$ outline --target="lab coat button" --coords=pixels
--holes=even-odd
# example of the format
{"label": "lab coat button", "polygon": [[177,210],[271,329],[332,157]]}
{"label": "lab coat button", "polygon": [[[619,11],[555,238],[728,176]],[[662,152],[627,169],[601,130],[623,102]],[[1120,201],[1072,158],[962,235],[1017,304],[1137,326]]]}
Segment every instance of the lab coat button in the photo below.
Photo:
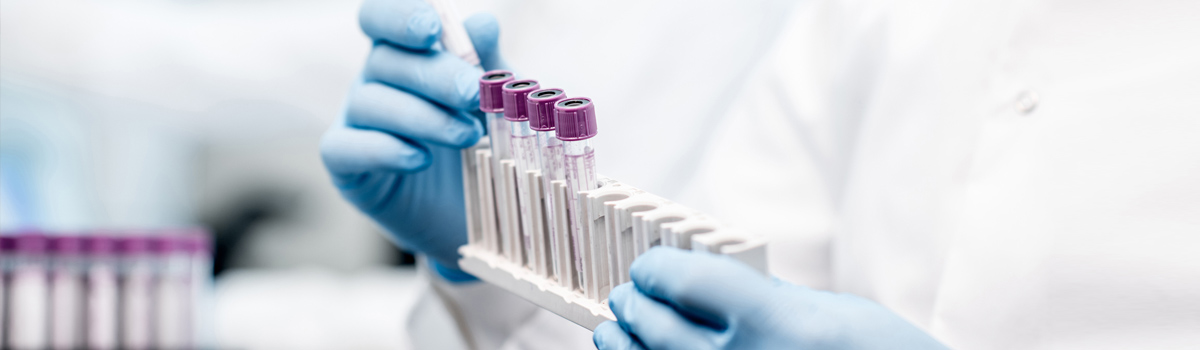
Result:
{"label": "lab coat button", "polygon": [[1028,90],[1026,90],[1019,92],[1014,102],[1014,106],[1015,112],[1021,115],[1030,115],[1035,111],[1039,103],[1039,97],[1036,92]]}

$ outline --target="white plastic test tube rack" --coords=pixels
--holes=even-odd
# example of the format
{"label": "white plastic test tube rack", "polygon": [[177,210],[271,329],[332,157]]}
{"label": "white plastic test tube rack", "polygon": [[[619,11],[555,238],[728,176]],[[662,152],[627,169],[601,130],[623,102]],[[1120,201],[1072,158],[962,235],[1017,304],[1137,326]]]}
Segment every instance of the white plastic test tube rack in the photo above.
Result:
{"label": "white plastic test tube rack", "polygon": [[[579,213],[568,213],[566,202],[569,198],[565,182],[555,180],[552,193],[545,193],[540,172],[535,169],[519,175],[512,161],[493,162],[487,138],[462,153],[464,189],[469,236],[468,244],[459,248],[461,268],[481,279],[505,289],[590,330],[606,320],[616,320],[606,303],[608,292],[615,286],[629,281],[629,268],[634,259],[654,246],[661,245],[728,255],[767,273],[765,240],[726,227],[699,212],[617,181],[601,177],[598,189],[580,192],[577,201]],[[529,181],[533,224],[534,251],[528,253],[521,242],[522,232],[513,228],[521,215],[517,206],[517,181]],[[568,215],[581,215],[576,222],[591,222],[583,227],[577,242],[567,221]],[[558,238],[550,239],[546,225],[548,215],[555,215]],[[499,185],[492,182],[495,171],[502,172],[507,183]],[[512,237],[503,237],[505,231],[497,227],[501,223],[509,223]],[[557,261],[551,261],[551,248],[559,252]],[[544,207],[549,201],[556,204],[554,208]],[[508,215],[507,220],[501,220],[497,215]],[[501,169],[494,169],[492,164],[500,164]],[[558,247],[550,247],[551,242],[557,242]],[[575,245],[581,256],[575,256]],[[555,264],[561,274],[555,275]],[[545,200],[554,195],[554,201]]]}

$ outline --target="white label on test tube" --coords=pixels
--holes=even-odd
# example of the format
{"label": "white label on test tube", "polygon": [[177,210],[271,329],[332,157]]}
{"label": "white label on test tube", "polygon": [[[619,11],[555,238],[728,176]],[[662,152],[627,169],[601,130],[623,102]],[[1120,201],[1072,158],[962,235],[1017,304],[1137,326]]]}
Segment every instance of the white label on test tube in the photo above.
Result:
{"label": "white label on test tube", "polygon": [[[118,345],[118,276],[116,260],[110,252],[95,252],[89,247],[91,259],[86,273],[87,283],[86,321],[85,342],[88,349],[116,349]],[[97,240],[102,238],[93,238]]]}
{"label": "white label on test tube", "polygon": [[83,320],[83,281],[78,269],[81,262],[78,256],[71,256],[57,255],[55,261],[55,268],[51,275],[51,349],[78,349],[81,345]]}
{"label": "white label on test tube", "polygon": [[6,348],[19,349],[42,349],[47,348],[48,322],[48,288],[44,257],[39,254],[35,255],[19,256],[12,275],[9,317]]}
{"label": "white label on test tube", "polygon": [[[572,219],[571,226],[574,230],[572,237],[575,242],[579,242],[584,239],[582,235],[582,225],[588,225],[592,224],[578,222],[579,217],[577,213],[583,209],[578,206],[579,192],[592,190],[596,188],[596,181],[594,152],[588,140],[581,141],[564,141],[564,172],[568,187],[568,192],[571,197],[568,217]],[[581,272],[584,268],[582,258],[581,246],[577,244],[573,247],[575,259],[576,270]]]}
{"label": "white label on test tube", "polygon": [[151,291],[154,271],[151,257],[148,253],[150,243],[147,237],[125,237],[120,242],[119,246],[122,253],[122,276],[119,290],[120,320],[120,343],[122,349],[148,349],[152,347],[151,338],[152,331],[151,314]]}
{"label": "white label on test tube", "polygon": [[[537,156],[536,136],[533,130],[529,128],[529,122],[511,122],[512,131],[511,146],[519,180],[523,179],[527,171],[536,170]],[[518,200],[520,211],[522,242],[527,259],[526,264],[531,267],[541,264],[536,259],[537,255],[534,250],[533,238],[534,226],[531,210],[531,192],[525,181],[518,181]]]}

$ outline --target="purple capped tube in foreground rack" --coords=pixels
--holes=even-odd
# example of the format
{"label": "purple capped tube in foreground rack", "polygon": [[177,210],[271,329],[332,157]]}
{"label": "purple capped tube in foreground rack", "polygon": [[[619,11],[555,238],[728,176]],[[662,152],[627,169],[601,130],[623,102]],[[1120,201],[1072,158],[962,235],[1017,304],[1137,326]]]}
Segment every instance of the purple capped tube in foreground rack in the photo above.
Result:
{"label": "purple capped tube in foreground rack", "polygon": [[537,258],[535,251],[533,214],[532,216],[531,192],[526,181],[528,171],[537,170],[536,141],[536,134],[530,127],[526,98],[529,93],[539,89],[541,85],[535,80],[525,79],[508,82],[503,86],[504,112],[505,119],[510,122],[511,140],[511,150],[517,175],[517,190],[521,238],[521,254],[516,254],[517,262],[524,264],[537,271],[539,266],[544,266]]}
{"label": "purple capped tube in foreground rack", "polygon": [[566,204],[554,202],[554,181],[564,181],[562,142],[556,137],[554,111],[554,104],[567,96],[562,89],[543,89],[531,92],[527,97],[527,108],[530,127],[537,133],[539,169],[542,173],[542,185],[546,200],[546,233],[549,238],[551,266],[551,272],[562,285],[574,287],[576,276],[568,276],[566,265],[570,263],[570,250],[566,217],[559,218],[554,215],[556,206]]}
{"label": "purple capped tube in foreground rack", "polygon": [[[582,224],[579,217],[578,196],[579,192],[592,190],[597,187],[597,179],[594,152],[589,139],[597,135],[597,125],[594,105],[591,99],[584,97],[561,99],[555,103],[555,117],[556,137],[563,142],[563,153],[564,171],[568,189],[568,215],[571,227],[573,260],[577,271],[583,271],[583,263],[581,259]],[[579,281],[580,287],[586,290],[588,281],[581,278]]]}

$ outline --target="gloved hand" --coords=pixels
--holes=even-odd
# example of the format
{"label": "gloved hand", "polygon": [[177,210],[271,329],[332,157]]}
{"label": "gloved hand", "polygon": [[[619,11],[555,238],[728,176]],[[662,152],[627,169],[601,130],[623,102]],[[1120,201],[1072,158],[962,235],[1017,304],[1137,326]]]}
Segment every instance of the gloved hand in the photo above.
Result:
{"label": "gloved hand", "polygon": [[599,349],[780,349],[831,350],[836,349],[947,349],[944,345],[884,307],[872,301],[852,295],[813,290],[768,277],[731,258],[707,253],[657,247],[638,258],[631,266],[631,282],[618,286],[609,294],[609,304],[618,321],[604,323],[595,329],[594,341]]}
{"label": "gloved hand", "polygon": [[[325,133],[320,146],[323,161],[341,195],[384,227],[392,239],[404,247],[426,254],[440,271],[455,271],[457,267],[457,247],[467,242],[460,158],[460,149],[475,144],[484,133],[483,115],[479,111],[478,80],[484,71],[433,45],[439,41],[442,27],[438,14],[422,0],[367,0],[361,9],[359,19],[362,31],[375,42],[359,81],[351,88],[342,117]],[[477,14],[464,22],[484,69],[500,69],[504,65],[497,51],[498,25],[491,15]]]}

